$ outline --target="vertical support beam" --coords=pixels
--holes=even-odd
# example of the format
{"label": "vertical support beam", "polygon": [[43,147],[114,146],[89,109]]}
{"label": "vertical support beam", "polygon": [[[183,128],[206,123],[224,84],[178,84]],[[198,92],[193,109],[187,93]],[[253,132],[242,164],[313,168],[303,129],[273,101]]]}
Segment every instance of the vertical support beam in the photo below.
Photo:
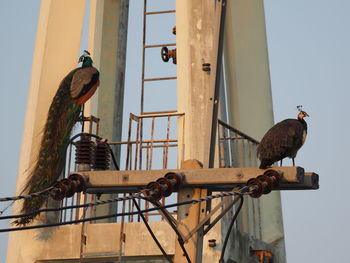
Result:
{"label": "vertical support beam", "polygon": [[270,128],[273,123],[273,115],[272,98],[269,69],[265,23],[265,18],[263,2],[253,0],[241,1],[236,0],[227,2],[227,16],[225,28],[225,41],[224,45],[226,78],[226,84],[228,96],[228,103],[230,123],[239,129],[256,139],[260,140],[265,132]]}
{"label": "vertical support beam", "polygon": [[[176,0],[176,9],[177,47],[177,78],[178,112],[185,112],[185,121],[184,125],[179,125],[178,133],[179,143],[179,166],[182,166],[180,161],[196,159],[202,163],[204,168],[209,168],[211,133],[212,135],[213,109],[214,105],[218,103],[214,96],[215,91],[216,69],[218,46],[219,29],[221,9],[221,3],[210,0]],[[195,227],[205,214],[205,207],[199,204],[188,207],[179,207],[178,214],[182,226]],[[192,262],[202,262],[203,237],[200,230],[185,246],[187,250]],[[207,195],[206,191],[199,189],[184,189],[179,191],[178,196],[178,201],[192,199]],[[179,245],[176,245],[175,262],[187,262]],[[210,63],[210,71],[203,71],[203,63]]]}
{"label": "vertical support beam", "polygon": [[[71,0],[46,0],[41,2],[40,13],[36,38],[36,42],[33,59],[32,70],[24,128],[19,166],[18,171],[16,193],[19,194],[27,177],[30,166],[38,152],[43,126],[46,119],[49,106],[61,80],[68,74],[68,72],[76,67],[79,56],[80,44],[83,25],[85,5],[85,0],[69,1]],[[51,232],[47,230],[42,231],[30,231],[14,232],[9,235],[7,262],[16,263],[35,262],[41,252],[44,231],[48,236]],[[19,213],[19,203],[15,202],[13,214]]]}
{"label": "vertical support beam", "polygon": [[[199,222],[204,218],[206,214],[206,210],[205,203],[198,203],[198,204],[179,207],[178,210],[177,219],[182,222],[178,227],[181,233],[187,234],[198,225]],[[189,241],[185,244],[185,248],[192,262],[202,262],[203,237],[202,233],[203,229],[201,229],[193,235]],[[207,195],[207,189],[191,188],[182,188],[178,193],[178,202],[182,202],[200,198]],[[198,169],[203,168],[201,163],[195,160],[189,160],[182,162],[181,169]],[[176,241],[175,250],[174,262],[182,262],[186,263],[187,261],[180,246]]]}
{"label": "vertical support beam", "polygon": [[[178,112],[185,112],[184,139],[181,132],[179,132],[179,138],[186,147],[182,149],[183,155],[183,160],[196,159],[203,163],[204,168],[208,168],[209,164],[209,157],[211,130],[213,110],[213,105],[217,103],[214,99],[214,94],[216,71],[216,60],[217,56],[219,15],[221,10],[220,5],[214,1],[208,0],[204,1],[198,0],[189,1],[185,0],[176,0],[177,46],[177,80]],[[210,72],[203,71],[202,66],[203,63],[210,63]]]}
{"label": "vertical support beam", "polygon": [[209,168],[214,168],[215,159],[217,154],[218,149],[216,149],[218,143],[217,139],[218,121],[219,107],[220,89],[222,88],[223,80],[222,61],[223,53],[224,31],[225,26],[226,6],[226,0],[221,0],[221,3],[216,6],[218,11],[216,16],[219,16],[219,21],[220,21],[218,25],[216,25],[215,36],[216,36],[214,42],[218,45],[215,45],[217,50],[216,55],[216,68],[215,72],[216,72],[214,88],[214,93],[213,97],[214,101],[212,119],[211,137],[210,142],[209,164]]}
{"label": "vertical support beam", "polygon": [[114,141],[121,139],[124,96],[125,66],[126,60],[127,28],[128,22],[129,0],[105,0],[99,1],[95,0],[91,0],[90,9],[89,41],[88,45],[92,53],[95,65],[100,71],[100,79],[101,85],[96,94],[91,100],[90,113],[96,115],[101,118],[100,129],[101,136]]}
{"label": "vertical support beam", "polygon": [[[113,141],[121,141],[124,94],[125,67],[126,59],[127,29],[128,22],[129,0],[91,0],[90,7],[89,44],[89,50],[91,50],[95,65],[100,71],[100,79],[101,85],[93,99],[88,109],[91,114],[100,117],[100,136]],[[115,211],[115,204],[102,207],[98,207],[96,210],[98,214],[107,214]],[[114,149],[117,161],[120,161],[120,146]],[[101,198],[110,198],[109,194]]]}
{"label": "vertical support beam", "polygon": [[[241,1],[237,0],[227,1],[227,10],[225,30],[225,41],[224,45],[227,99],[228,103],[229,123],[235,127],[255,138],[260,140],[265,132],[273,125],[273,119],[272,96],[271,92],[265,23],[264,4],[262,1],[250,0]],[[276,261],[281,262],[285,262],[284,240],[284,234],[280,193],[276,191],[251,202],[247,202],[242,210],[240,217],[242,227],[251,234],[269,244],[274,244],[279,252],[278,259],[276,256]],[[244,259],[232,258],[239,261]]]}

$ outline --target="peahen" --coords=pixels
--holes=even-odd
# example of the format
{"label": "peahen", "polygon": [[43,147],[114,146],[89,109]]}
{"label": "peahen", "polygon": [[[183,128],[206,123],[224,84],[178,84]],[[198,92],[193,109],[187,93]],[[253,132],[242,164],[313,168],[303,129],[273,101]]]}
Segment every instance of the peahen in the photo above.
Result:
{"label": "peahen", "polygon": [[[41,191],[53,185],[61,175],[64,165],[65,154],[64,149],[69,140],[71,132],[80,115],[82,109],[82,105],[94,94],[99,85],[99,71],[91,65],[93,62],[88,51],[85,50],[83,55],[78,60],[82,63],[81,67],[72,70],[61,82],[49,109],[46,123],[44,128],[38,156],[30,171],[27,181],[23,189],[23,193],[28,194]],[[40,209],[47,200],[47,197],[41,196],[24,200],[20,213],[29,213]],[[13,221],[18,225],[25,225],[31,222],[37,214],[35,214]]]}
{"label": "peahen", "polygon": [[307,124],[304,118],[309,116],[307,113],[301,110],[301,106],[298,106],[299,112],[297,119],[287,119],[280,122],[276,124],[271,128],[267,132],[262,139],[257,149],[257,155],[261,162],[260,167],[261,169],[265,169],[273,164],[274,162],[281,161],[282,165],[282,159],[287,157],[292,158],[293,162],[293,166],[295,166],[294,158],[295,158],[298,151],[304,143],[306,138],[307,132]]}

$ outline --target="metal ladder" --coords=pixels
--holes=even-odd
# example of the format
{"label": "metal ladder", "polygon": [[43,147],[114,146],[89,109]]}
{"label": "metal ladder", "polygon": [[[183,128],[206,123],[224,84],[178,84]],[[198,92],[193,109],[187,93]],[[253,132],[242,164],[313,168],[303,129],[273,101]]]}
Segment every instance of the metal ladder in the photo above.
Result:
{"label": "metal ladder", "polygon": [[141,99],[140,103],[141,107],[141,114],[144,115],[149,114],[166,113],[170,113],[177,112],[173,110],[171,111],[167,110],[159,112],[160,111],[154,112],[144,112],[145,87],[145,82],[162,81],[177,79],[177,77],[176,76],[172,76],[159,78],[145,78],[145,57],[146,49],[153,48],[165,47],[176,46],[176,43],[170,43],[151,45],[146,44],[146,40],[147,30],[146,31],[147,23],[147,17],[151,15],[171,14],[176,12],[176,10],[172,10],[158,11],[148,12],[147,9],[147,0],[144,0],[143,22],[143,26],[142,49],[142,58],[141,81]]}

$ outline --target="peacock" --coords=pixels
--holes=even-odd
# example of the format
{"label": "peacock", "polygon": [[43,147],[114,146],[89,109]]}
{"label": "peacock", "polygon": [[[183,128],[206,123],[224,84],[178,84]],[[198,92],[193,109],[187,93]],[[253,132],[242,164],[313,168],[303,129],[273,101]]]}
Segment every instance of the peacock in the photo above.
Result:
{"label": "peacock", "polygon": [[[82,62],[82,66],[73,70],[62,80],[50,106],[45,126],[44,127],[38,157],[30,169],[29,175],[23,189],[23,193],[28,194],[41,191],[53,185],[58,179],[62,172],[64,166],[65,152],[65,147],[69,140],[73,127],[78,120],[82,110],[82,106],[94,93],[99,85],[99,71],[92,66],[93,62],[88,51],[84,50],[84,54],[80,56],[79,63]],[[33,212],[41,208],[47,200],[44,196],[40,196],[29,199],[25,199],[20,212],[24,214]],[[14,224],[21,225],[25,225],[31,222],[38,214],[34,214],[14,221]]]}
{"label": "peacock", "polygon": [[293,166],[295,166],[295,162],[294,159],[298,151],[304,143],[306,138],[307,132],[307,124],[303,117],[310,117],[306,112],[301,110],[301,106],[298,106],[299,113],[298,114],[297,119],[287,119],[280,122],[276,124],[271,128],[267,132],[262,139],[260,143],[257,148],[257,155],[261,162],[260,167],[261,169],[265,169],[273,164],[274,162],[281,161],[282,166],[282,159],[287,157],[292,158],[293,162]]}

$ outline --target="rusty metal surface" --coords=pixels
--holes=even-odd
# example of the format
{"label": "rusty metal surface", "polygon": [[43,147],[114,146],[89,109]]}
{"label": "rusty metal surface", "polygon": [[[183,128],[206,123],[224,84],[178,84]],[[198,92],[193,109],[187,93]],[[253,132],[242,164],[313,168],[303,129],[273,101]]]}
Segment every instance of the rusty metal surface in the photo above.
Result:
{"label": "rusty metal surface", "polygon": [[168,49],[165,45],[163,48],[162,46],[161,53],[161,57],[163,61],[163,62],[167,62],[171,59],[172,59],[174,64],[177,64],[176,55],[176,48],[174,49]]}
{"label": "rusty metal surface", "polygon": [[176,46],[176,43],[171,43],[167,44],[163,44],[149,45],[145,45],[144,48],[154,48],[158,47],[171,46]]}
{"label": "rusty metal surface", "polygon": [[[142,50],[141,63],[142,67],[141,72],[141,98],[140,103],[141,109],[141,113],[144,113],[145,88],[145,82],[155,81],[172,80],[177,78],[175,77],[150,78],[145,78],[146,53],[146,49],[151,48],[174,46],[177,44],[175,43],[170,43],[161,45],[159,44],[153,44],[155,45],[150,44],[146,44],[146,38],[148,41],[149,37],[149,34],[153,32],[150,28],[148,35],[147,24],[147,17],[150,15],[157,15],[172,14],[176,12],[176,10],[149,11],[147,9],[147,0],[144,0],[143,13],[143,26],[142,35],[143,33],[142,42]],[[170,55],[173,59],[173,63],[176,64],[176,51],[172,50]]]}
{"label": "rusty metal surface", "polygon": [[[178,124],[178,118],[182,117],[185,114],[174,111],[166,112],[158,112],[146,113],[138,115],[130,113],[129,124],[127,136],[127,140],[120,142],[110,142],[111,145],[119,145],[123,146],[126,152],[125,159],[125,169],[127,173],[146,171],[153,169],[154,165],[167,170],[169,163],[169,148],[178,148],[178,139],[171,136],[172,126]],[[133,212],[136,208],[134,203],[127,201],[120,204],[121,211]],[[123,174],[120,179],[127,184],[123,186],[124,190],[118,193],[128,193],[133,192],[133,188],[128,187],[127,183],[130,179],[129,174]],[[137,216],[129,216],[122,219],[123,224],[129,222],[140,222],[141,218],[138,214]],[[149,221],[151,217],[162,220],[157,213],[150,214],[145,213],[145,219]],[[149,208],[149,202],[144,200],[139,200],[138,205],[142,208]],[[167,203],[165,197],[161,197],[160,203],[163,205]],[[106,193],[110,192],[109,189],[100,188],[101,192]],[[158,151],[156,156],[154,150],[156,149],[161,149],[161,152]],[[158,127],[164,127],[161,129]]]}
{"label": "rusty metal surface", "polygon": [[146,82],[149,81],[156,81],[169,80],[173,80],[178,78],[176,77],[164,77],[160,78],[145,78],[142,80]]}
{"label": "rusty metal surface", "polygon": [[161,111],[157,112],[145,112],[142,114],[137,116],[140,118],[144,118],[159,117],[177,116],[182,116],[185,114],[180,112],[174,111]]}
{"label": "rusty metal surface", "polygon": [[[141,112],[142,114],[144,110],[144,91],[145,93],[144,87],[145,89],[144,81],[143,81],[145,77],[145,48],[143,48],[142,51],[142,61],[141,66],[142,64],[141,75],[141,96],[140,100]],[[144,7],[143,14],[144,12],[143,21],[143,31],[142,42],[142,46],[145,47],[146,43],[146,15],[145,15],[147,11],[147,0],[144,0]]]}
{"label": "rusty metal surface", "polygon": [[270,249],[266,249],[268,250],[251,250],[250,253],[251,255],[255,255],[258,256],[259,260],[259,263],[273,263],[273,255]]}
{"label": "rusty metal surface", "polygon": [[176,10],[163,10],[165,11],[160,11],[146,12],[143,14],[148,15],[161,14],[176,13]]}

